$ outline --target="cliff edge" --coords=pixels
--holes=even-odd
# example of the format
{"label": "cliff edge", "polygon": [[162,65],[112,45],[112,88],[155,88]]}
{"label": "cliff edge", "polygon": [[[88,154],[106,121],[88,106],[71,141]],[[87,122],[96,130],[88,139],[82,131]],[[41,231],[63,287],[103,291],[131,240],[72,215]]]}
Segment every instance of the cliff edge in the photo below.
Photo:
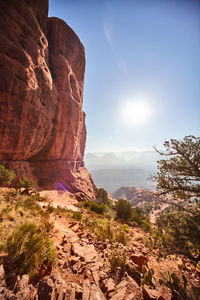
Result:
{"label": "cliff edge", "polygon": [[18,178],[26,176],[33,179],[36,184],[43,189],[55,189],[58,184],[74,193],[82,193],[93,199],[96,189],[90,175],[84,166],[83,158],[86,138],[85,115],[82,108],[85,66],[85,54],[84,47],[75,33],[64,21],[54,17],[48,19],[48,0],[29,1],[25,0],[18,2],[14,0],[5,1],[0,0],[0,70],[0,162],[15,170]]}

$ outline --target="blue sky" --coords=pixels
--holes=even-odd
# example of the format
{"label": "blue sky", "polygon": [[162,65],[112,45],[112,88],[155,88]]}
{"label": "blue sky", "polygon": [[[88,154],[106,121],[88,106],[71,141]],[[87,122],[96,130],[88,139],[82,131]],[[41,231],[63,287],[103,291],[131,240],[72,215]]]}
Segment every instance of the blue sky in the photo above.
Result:
{"label": "blue sky", "polygon": [[49,15],[61,18],[77,33],[86,50],[86,68],[84,94],[84,110],[86,114],[87,137],[86,152],[103,151],[111,151],[115,152],[137,150],[141,151],[151,149],[155,144],[160,148],[166,139],[175,138],[180,139],[189,134],[200,136],[200,4],[199,0],[112,0],[91,1],[75,0],[50,0]]}

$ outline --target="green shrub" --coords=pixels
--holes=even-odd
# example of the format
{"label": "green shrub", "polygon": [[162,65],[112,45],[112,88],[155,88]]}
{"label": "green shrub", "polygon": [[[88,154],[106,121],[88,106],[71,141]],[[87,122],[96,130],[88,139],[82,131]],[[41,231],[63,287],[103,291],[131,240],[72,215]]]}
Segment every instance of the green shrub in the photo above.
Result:
{"label": "green shrub", "polygon": [[111,200],[108,198],[108,194],[107,191],[102,188],[99,188],[97,191],[97,195],[96,200],[98,204],[104,204],[109,206],[111,204]]}
{"label": "green shrub", "polygon": [[160,241],[166,250],[168,252],[173,253],[182,254],[195,261],[198,262],[200,245],[200,213],[198,212],[192,214],[188,214],[187,212],[176,210],[178,209],[174,209],[167,213],[162,212],[157,219],[156,223],[160,231],[160,235],[159,237]]}
{"label": "green shrub", "polygon": [[80,211],[77,211],[73,212],[73,216],[72,214],[73,219],[78,220],[76,221],[80,221],[82,219],[82,215]]}
{"label": "green shrub", "polygon": [[37,193],[35,189],[35,187],[34,183],[31,179],[24,177],[19,180],[19,182],[18,186],[21,194],[24,194],[29,195],[34,194],[36,195]]}
{"label": "green shrub", "polygon": [[150,223],[145,220],[141,220],[141,227],[144,231],[149,232],[151,231],[151,227]]}
{"label": "green shrub", "polygon": [[10,185],[15,177],[16,175],[14,171],[6,169],[5,166],[0,164],[0,186],[6,185]]}
{"label": "green shrub", "polygon": [[25,274],[29,274],[31,281],[38,277],[42,276],[54,266],[56,265],[56,251],[52,241],[48,236],[43,230],[32,223],[23,223],[8,236],[6,245],[8,256],[6,259],[6,263],[13,267],[16,273],[20,275]]}
{"label": "green shrub", "polygon": [[98,214],[102,214],[106,211],[107,207],[107,205],[103,204],[104,203],[99,204],[95,202],[91,201],[87,201],[84,203],[84,207],[87,208],[88,208],[93,211],[97,213]]}
{"label": "green shrub", "polygon": [[114,233],[110,224],[111,223],[105,223],[107,224],[98,225],[97,223],[97,227],[95,231],[95,232],[98,238],[104,240],[110,240],[108,241],[112,242],[114,237]]}
{"label": "green shrub", "polygon": [[123,220],[123,221],[127,221],[130,220],[132,214],[132,210],[130,202],[126,200],[122,199],[121,199],[117,201],[116,208],[116,214],[117,218]]}
{"label": "green shrub", "polygon": [[126,268],[126,250],[125,246],[117,242],[112,244],[112,248],[107,250],[105,253],[106,258],[107,258],[111,268],[111,271],[114,272],[118,269],[116,268],[120,268],[122,272],[124,272]]}

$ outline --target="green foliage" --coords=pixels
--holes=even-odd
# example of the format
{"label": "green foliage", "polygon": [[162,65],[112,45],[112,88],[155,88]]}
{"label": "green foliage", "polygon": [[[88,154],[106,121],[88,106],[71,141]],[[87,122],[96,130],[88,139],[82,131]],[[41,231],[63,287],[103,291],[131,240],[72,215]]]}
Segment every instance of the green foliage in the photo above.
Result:
{"label": "green foliage", "polygon": [[121,199],[117,201],[116,206],[116,214],[117,218],[122,220],[125,221],[125,222],[130,220],[132,215],[132,210],[130,202],[126,200],[122,199]]}
{"label": "green foliage", "polygon": [[99,188],[97,191],[97,195],[96,200],[98,204],[104,204],[109,206],[111,203],[110,198],[109,200],[107,191],[102,188]]}
{"label": "green foliage", "polygon": [[35,188],[34,183],[31,179],[24,177],[26,178],[21,178],[19,181],[19,189],[21,194],[31,195],[32,194],[37,194]]}
{"label": "green foliage", "polygon": [[93,211],[97,213],[98,214],[102,214],[106,211],[107,207],[107,205],[103,204],[104,203],[99,204],[95,202],[91,201],[87,201],[84,203],[84,207],[87,208],[88,208]]}
{"label": "green foliage", "polygon": [[159,228],[160,236],[156,236],[157,240],[159,238],[161,243],[166,249],[167,252],[183,254],[189,258],[195,260],[195,256],[199,256],[200,242],[200,214],[194,214],[192,215],[185,212],[175,209],[167,213],[161,213],[157,219],[156,222]]}
{"label": "green foliage", "polygon": [[129,231],[129,226],[126,224],[124,224],[123,229],[127,234]]}
{"label": "green foliage", "polygon": [[112,242],[114,238],[114,232],[112,228],[110,223],[105,223],[107,224],[102,224],[100,225],[96,224],[96,228],[95,232],[98,238],[104,240],[110,240],[108,241]]}
{"label": "green foliage", "polygon": [[52,241],[49,238],[47,234],[41,227],[37,227],[34,223],[23,223],[9,235],[7,239],[6,248],[8,253],[8,257],[6,258],[6,262],[9,266],[13,266],[17,274],[28,274],[32,280],[38,277],[42,276],[45,271],[51,269],[51,267],[56,265],[56,251]]}
{"label": "green foliage", "polygon": [[142,209],[136,208],[132,208],[131,219],[131,221],[133,221],[140,227],[145,231],[150,232],[151,230],[151,226],[149,222],[148,222],[149,220],[147,216],[143,214],[143,213]]}
{"label": "green foliage", "polygon": [[0,186],[9,185],[11,184],[16,175],[14,171],[6,169],[5,166],[0,164]]}
{"label": "green foliage", "polygon": [[168,277],[166,281],[161,280],[161,279],[159,280],[160,284],[163,284],[170,288],[172,290],[172,294],[174,298],[172,299],[180,299],[189,300],[187,293],[187,286],[188,282],[185,276],[183,274],[182,276],[182,280],[174,273],[170,274],[168,271]]}
{"label": "green foliage", "polygon": [[76,221],[81,221],[82,217],[82,215],[80,211],[77,211],[73,212],[73,216],[72,214],[73,219],[78,220]]}
{"label": "green foliage", "polygon": [[112,248],[107,250],[105,253],[106,258],[107,258],[111,268],[111,271],[114,272],[118,269],[116,268],[120,268],[122,272],[124,272],[126,268],[126,250],[125,246],[117,242],[112,244]]}
{"label": "green foliage", "polygon": [[199,156],[200,146],[200,138],[192,136],[186,136],[182,141],[174,139],[165,142],[164,145],[166,152],[164,153],[157,150],[160,154],[166,156],[166,159],[158,160],[158,173],[153,177],[157,182],[157,189],[160,194],[171,194],[174,199],[178,200],[183,199],[188,200],[195,197],[198,199],[200,198],[200,160]]}

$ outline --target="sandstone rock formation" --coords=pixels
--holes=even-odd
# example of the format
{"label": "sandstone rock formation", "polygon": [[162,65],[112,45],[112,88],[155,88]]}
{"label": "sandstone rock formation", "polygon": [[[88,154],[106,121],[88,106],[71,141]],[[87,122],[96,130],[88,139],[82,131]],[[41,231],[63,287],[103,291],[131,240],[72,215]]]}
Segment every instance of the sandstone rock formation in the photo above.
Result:
{"label": "sandstone rock formation", "polygon": [[54,188],[59,179],[71,192],[83,192],[92,198],[95,193],[95,188],[90,175],[84,166],[83,160],[86,136],[85,115],[82,109],[85,65],[85,55],[84,48],[76,34],[64,21],[57,18],[48,18],[48,0],[38,0],[34,1],[26,0],[17,1],[13,0],[6,1],[0,0],[0,65],[1,69],[0,80],[0,161],[16,171],[18,178],[24,176],[33,178],[37,185],[43,188]]}

